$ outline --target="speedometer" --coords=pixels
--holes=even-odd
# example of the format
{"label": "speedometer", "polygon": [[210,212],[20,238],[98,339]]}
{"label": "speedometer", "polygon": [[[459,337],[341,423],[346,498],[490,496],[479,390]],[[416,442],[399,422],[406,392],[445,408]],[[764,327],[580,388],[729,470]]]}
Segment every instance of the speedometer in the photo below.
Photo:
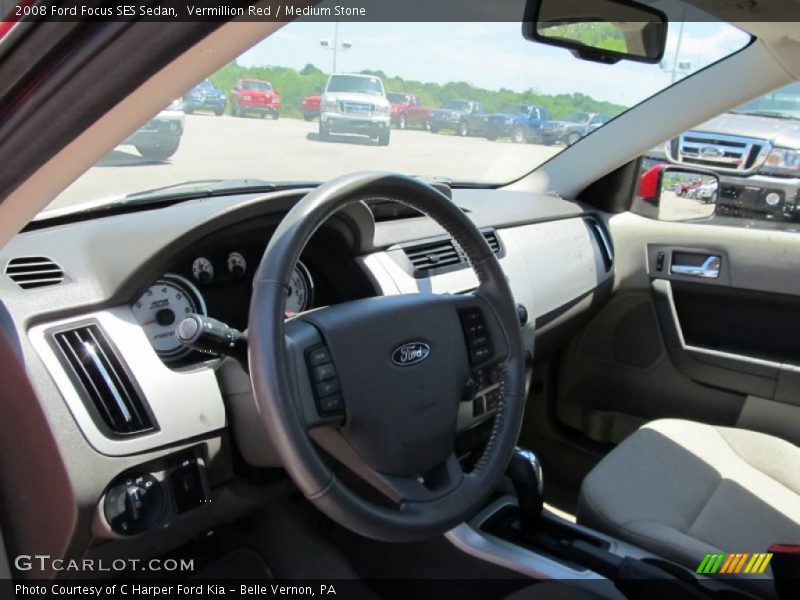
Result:
{"label": "speedometer", "polygon": [[303,263],[298,261],[291,275],[287,291],[286,312],[292,314],[302,312],[310,308],[313,300],[313,283],[309,271]]}
{"label": "speedometer", "polygon": [[181,344],[175,336],[175,329],[178,321],[184,316],[190,313],[206,314],[206,310],[202,296],[194,285],[184,278],[173,274],[165,274],[162,278],[153,283],[132,306],[133,313],[157,354],[165,360],[175,360],[191,351]]}

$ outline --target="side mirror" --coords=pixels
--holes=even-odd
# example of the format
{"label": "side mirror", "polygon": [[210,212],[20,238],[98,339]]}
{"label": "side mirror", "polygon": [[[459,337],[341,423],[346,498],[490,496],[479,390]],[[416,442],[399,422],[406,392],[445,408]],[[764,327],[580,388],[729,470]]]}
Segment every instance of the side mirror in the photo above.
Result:
{"label": "side mirror", "polygon": [[720,187],[718,175],[712,171],[665,164],[657,164],[643,173],[640,179],[638,201],[645,206],[637,211],[668,221],[682,221],[709,218],[714,215]]}
{"label": "side mirror", "polygon": [[656,64],[662,60],[664,54],[668,28],[666,15],[657,9],[629,0],[549,0],[527,0],[523,20],[523,35],[528,40],[569,49],[578,58],[591,61],[612,64],[625,60]]}

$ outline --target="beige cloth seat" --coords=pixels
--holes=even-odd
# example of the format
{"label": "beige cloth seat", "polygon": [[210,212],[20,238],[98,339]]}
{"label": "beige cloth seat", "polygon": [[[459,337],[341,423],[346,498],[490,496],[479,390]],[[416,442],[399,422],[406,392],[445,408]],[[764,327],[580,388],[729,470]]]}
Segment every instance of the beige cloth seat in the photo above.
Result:
{"label": "beige cloth seat", "polygon": [[646,549],[694,570],[706,554],[712,552],[764,552],[772,543],[800,543],[800,448],[770,435],[738,429],[714,426],[676,419],[665,419],[649,423],[627,438],[592,470],[582,484],[578,512],[579,522]]}

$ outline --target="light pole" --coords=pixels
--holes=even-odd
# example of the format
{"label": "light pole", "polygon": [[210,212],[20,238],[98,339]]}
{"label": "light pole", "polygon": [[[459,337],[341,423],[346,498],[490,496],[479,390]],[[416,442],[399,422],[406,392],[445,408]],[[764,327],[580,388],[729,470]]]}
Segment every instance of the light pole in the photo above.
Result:
{"label": "light pole", "polygon": [[338,20],[335,24],[333,44],[329,39],[324,39],[320,40],[320,44],[323,49],[333,51],[333,57],[331,74],[335,74],[337,71],[337,55],[339,50],[345,51],[352,48],[352,43],[349,41],[343,41],[340,46],[338,39]]}

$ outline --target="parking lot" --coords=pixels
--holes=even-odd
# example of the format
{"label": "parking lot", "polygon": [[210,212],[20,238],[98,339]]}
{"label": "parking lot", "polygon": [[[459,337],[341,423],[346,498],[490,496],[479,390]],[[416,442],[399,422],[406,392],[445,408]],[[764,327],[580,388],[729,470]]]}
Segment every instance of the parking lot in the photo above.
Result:
{"label": "parking lot", "polygon": [[57,198],[52,207],[63,206],[191,180],[207,179],[256,178],[279,181],[294,180],[317,181],[326,180],[341,174],[361,170],[389,170],[428,176],[442,176],[464,181],[505,182],[523,175],[559,151],[563,147],[532,144],[513,144],[506,140],[492,142],[482,138],[435,134],[422,130],[392,130],[390,146],[380,147],[366,138],[351,136],[333,136],[332,141],[322,142],[317,138],[318,123],[282,118],[277,120],[196,114],[186,116],[185,131],[178,151],[166,161],[146,161],[130,146],[119,146]]}

